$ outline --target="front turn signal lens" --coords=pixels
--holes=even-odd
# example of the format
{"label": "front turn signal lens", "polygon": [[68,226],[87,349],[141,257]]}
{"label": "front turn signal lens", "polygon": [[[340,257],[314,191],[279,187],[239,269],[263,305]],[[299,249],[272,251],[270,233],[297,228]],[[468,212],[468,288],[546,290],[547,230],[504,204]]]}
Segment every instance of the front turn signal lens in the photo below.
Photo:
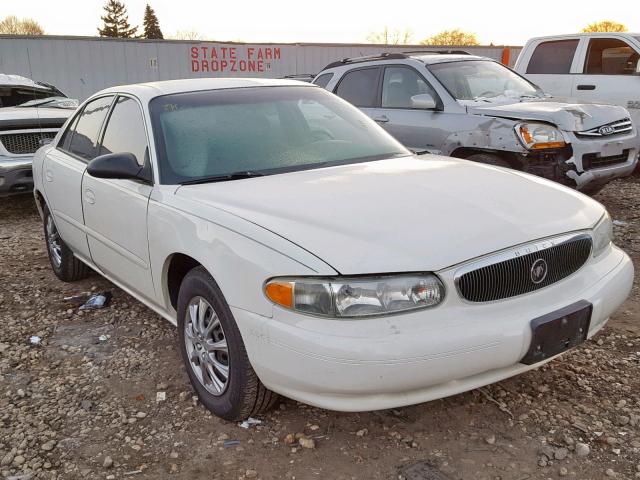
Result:
{"label": "front turn signal lens", "polygon": [[292,282],[283,282],[277,281],[268,283],[265,288],[265,292],[268,298],[273,302],[284,307],[289,308],[293,308],[293,290],[294,286]]}

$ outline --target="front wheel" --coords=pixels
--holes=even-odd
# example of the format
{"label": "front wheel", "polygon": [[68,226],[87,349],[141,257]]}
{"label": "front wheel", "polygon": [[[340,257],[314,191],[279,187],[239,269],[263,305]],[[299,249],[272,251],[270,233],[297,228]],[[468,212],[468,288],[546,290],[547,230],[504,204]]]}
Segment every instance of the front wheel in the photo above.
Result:
{"label": "front wheel", "polygon": [[75,257],[73,253],[62,239],[57,229],[52,215],[47,206],[44,206],[44,232],[50,264],[56,276],[62,281],[69,282],[80,280],[88,276],[89,272],[89,268],[81,261]]}
{"label": "front wheel", "polygon": [[479,154],[474,154],[467,157],[467,160],[473,161],[486,164],[495,166],[508,168],[512,168],[510,163],[497,155],[489,153],[477,153]]}
{"label": "front wheel", "polygon": [[216,282],[203,267],[196,267],[187,274],[181,285],[178,300],[178,334],[179,348],[191,382],[201,402],[214,414],[227,420],[236,421],[264,412],[274,405],[279,396],[262,385],[250,363],[238,328],[231,312]]}

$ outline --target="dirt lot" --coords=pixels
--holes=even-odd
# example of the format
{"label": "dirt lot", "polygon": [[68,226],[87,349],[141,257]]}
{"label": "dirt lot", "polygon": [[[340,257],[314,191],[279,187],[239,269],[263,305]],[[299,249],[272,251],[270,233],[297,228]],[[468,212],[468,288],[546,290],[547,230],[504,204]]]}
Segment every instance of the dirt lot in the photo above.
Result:
{"label": "dirt lot", "polygon": [[[604,331],[583,346],[544,367],[495,385],[438,401],[395,410],[356,414],[329,412],[285,400],[258,425],[247,429],[214,418],[195,400],[177,353],[173,326],[97,275],[71,285],[58,281],[49,268],[40,221],[30,197],[0,200],[0,473],[12,479],[43,478],[73,479],[77,478],[276,479],[392,479],[409,466],[423,460],[448,479],[486,479],[521,480],[565,477],[575,479],[640,478],[640,282]],[[640,266],[640,176],[611,184],[598,196],[615,218],[617,243],[633,256],[636,267]],[[63,298],[93,290],[113,292],[113,303],[106,309],[85,313]],[[300,433],[315,440],[315,448],[302,448],[286,443],[286,435]],[[410,479],[437,478],[418,474],[404,471]],[[40,346],[29,343],[33,334],[42,338]],[[165,401],[157,401],[158,392],[167,392]]]}

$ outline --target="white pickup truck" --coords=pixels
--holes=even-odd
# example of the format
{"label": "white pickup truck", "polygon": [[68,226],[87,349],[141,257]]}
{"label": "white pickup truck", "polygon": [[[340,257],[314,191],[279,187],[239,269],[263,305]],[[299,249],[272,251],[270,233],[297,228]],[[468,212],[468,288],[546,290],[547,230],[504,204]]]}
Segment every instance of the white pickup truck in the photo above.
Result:
{"label": "white pickup truck", "polygon": [[640,34],[618,33],[583,33],[534,38],[528,41],[519,56],[514,67],[517,72],[539,86],[546,92],[555,96],[571,98],[581,103],[592,102],[616,104],[628,109],[634,123],[640,126]]}

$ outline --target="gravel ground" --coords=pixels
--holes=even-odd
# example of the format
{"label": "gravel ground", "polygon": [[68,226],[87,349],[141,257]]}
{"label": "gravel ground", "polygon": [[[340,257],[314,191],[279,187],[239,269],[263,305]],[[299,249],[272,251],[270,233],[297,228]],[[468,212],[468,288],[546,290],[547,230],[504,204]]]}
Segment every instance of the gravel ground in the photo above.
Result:
{"label": "gravel ground", "polygon": [[[72,285],[57,281],[48,265],[41,223],[30,197],[0,200],[0,393],[0,476],[15,479],[135,478],[219,479],[392,479],[401,474],[410,479],[437,478],[419,474],[420,469],[441,472],[441,478],[522,480],[564,477],[576,479],[640,478],[640,305],[639,284],[602,333],[582,346],[543,367],[507,381],[442,400],[395,410],[354,414],[327,411],[284,400],[258,424],[246,428],[214,418],[196,401],[176,350],[174,327],[96,274]],[[632,255],[637,267],[640,260],[640,176],[612,183],[597,198],[613,213],[617,243]],[[63,298],[103,289],[114,293],[110,306],[87,313]],[[42,339],[39,345],[29,343],[34,334]]]}

